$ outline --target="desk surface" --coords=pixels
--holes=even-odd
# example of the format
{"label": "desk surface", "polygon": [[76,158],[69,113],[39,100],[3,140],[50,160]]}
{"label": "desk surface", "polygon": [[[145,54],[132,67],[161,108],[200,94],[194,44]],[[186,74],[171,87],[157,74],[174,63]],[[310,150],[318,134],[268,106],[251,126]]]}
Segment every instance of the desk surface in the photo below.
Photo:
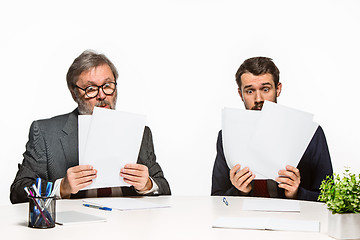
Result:
{"label": "desk surface", "polygon": [[[51,229],[33,229],[27,227],[28,203],[0,207],[2,215],[0,219],[0,228],[3,236],[11,236],[17,239],[65,239],[69,237],[73,239],[95,239],[100,240],[104,238],[129,239],[226,239],[232,238],[265,239],[334,239],[327,236],[327,210],[323,203],[300,201],[301,213],[281,212],[265,212],[245,211],[241,210],[242,197],[227,197],[229,207],[222,202],[222,197],[196,196],[162,196],[158,197],[144,197],[140,200],[170,205],[170,208],[164,208],[141,210],[119,211],[120,210],[104,211],[82,206],[82,200],[57,200],[57,212],[73,210],[107,218],[107,222],[87,223],[64,226],[57,225]],[[320,221],[320,233],[258,230],[228,229],[212,228],[213,221],[221,216],[244,217],[277,217],[285,219],[308,220],[315,220]]]}

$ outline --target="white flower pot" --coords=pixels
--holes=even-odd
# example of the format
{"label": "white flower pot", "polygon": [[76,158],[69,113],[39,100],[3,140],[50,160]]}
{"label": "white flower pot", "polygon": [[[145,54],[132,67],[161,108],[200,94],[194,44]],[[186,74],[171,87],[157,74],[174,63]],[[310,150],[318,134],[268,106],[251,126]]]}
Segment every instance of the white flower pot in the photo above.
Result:
{"label": "white flower pot", "polygon": [[360,239],[360,213],[352,213],[336,214],[332,214],[329,210],[328,217],[328,235],[331,237],[338,239]]}

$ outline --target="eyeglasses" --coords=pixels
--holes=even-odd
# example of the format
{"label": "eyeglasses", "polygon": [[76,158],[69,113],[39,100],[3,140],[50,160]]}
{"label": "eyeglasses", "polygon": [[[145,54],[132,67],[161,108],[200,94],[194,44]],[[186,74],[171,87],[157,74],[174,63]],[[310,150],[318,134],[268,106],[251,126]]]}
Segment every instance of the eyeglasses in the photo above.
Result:
{"label": "eyeglasses", "polygon": [[94,86],[89,86],[85,88],[82,88],[76,85],[75,86],[80,89],[84,91],[86,96],[90,98],[92,98],[96,97],[99,93],[99,89],[101,88],[105,95],[111,95],[115,92],[117,83],[115,82],[109,82],[104,84],[100,86],[92,85]]}

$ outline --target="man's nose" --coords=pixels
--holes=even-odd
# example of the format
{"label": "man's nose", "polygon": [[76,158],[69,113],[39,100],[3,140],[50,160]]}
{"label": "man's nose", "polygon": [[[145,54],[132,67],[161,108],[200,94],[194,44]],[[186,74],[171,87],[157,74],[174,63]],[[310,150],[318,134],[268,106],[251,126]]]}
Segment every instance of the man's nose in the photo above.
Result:
{"label": "man's nose", "polygon": [[261,93],[257,91],[255,97],[255,102],[263,102],[264,100],[264,99]]}
{"label": "man's nose", "polygon": [[106,98],[106,94],[104,93],[102,88],[99,88],[99,91],[97,97],[98,100],[102,100]]}

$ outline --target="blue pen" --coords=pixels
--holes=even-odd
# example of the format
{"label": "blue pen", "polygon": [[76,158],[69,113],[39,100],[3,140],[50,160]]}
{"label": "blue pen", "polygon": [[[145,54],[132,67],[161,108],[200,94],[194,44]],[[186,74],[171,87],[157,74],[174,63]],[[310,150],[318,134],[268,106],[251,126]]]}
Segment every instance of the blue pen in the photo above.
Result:
{"label": "blue pen", "polygon": [[223,202],[224,202],[227,207],[228,205],[228,203],[226,198],[224,196],[223,198]]}
{"label": "blue pen", "polygon": [[101,210],[112,211],[112,208],[104,207],[97,206],[88,204],[83,204],[83,206],[97,209]]}
{"label": "blue pen", "polygon": [[60,187],[60,184],[56,184],[58,185],[53,184],[55,185],[48,199],[46,200],[45,207],[46,208],[48,207],[52,200],[51,198],[55,196],[56,194],[56,193]]}
{"label": "blue pen", "polygon": [[41,196],[41,178],[37,178],[36,180],[36,184],[39,195],[40,198]]}
{"label": "blue pen", "polygon": [[46,191],[46,197],[49,197],[50,196],[53,183],[52,182],[48,182],[47,184]]}

